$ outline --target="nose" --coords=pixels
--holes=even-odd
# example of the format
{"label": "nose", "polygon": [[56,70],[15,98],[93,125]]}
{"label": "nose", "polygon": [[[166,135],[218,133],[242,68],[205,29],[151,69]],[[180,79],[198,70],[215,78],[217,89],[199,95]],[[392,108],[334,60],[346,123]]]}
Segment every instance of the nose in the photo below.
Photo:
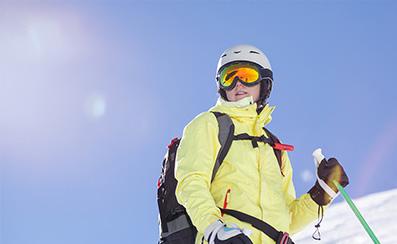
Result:
{"label": "nose", "polygon": [[237,81],[236,86],[236,87],[240,87],[244,85],[239,81]]}

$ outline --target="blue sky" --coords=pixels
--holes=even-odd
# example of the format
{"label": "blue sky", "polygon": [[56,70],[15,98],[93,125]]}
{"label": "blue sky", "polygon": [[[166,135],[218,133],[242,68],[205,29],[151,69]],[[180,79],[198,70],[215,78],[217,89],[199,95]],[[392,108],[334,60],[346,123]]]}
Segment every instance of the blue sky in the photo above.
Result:
{"label": "blue sky", "polygon": [[0,242],[5,244],[68,243],[155,243],[158,237],[156,195],[156,184],[166,146],[173,137],[181,135],[183,127],[199,113],[214,105],[217,98],[214,76],[218,59],[223,50],[233,45],[244,43],[255,45],[267,54],[273,67],[275,82],[269,104],[277,106],[269,128],[286,143],[293,144],[297,150],[289,154],[294,168],[294,181],[298,195],[307,191],[313,183],[314,166],[311,152],[321,146],[325,155],[338,157],[352,180],[347,190],[354,197],[397,187],[395,179],[397,144],[397,127],[395,61],[397,57],[396,3],[392,1],[224,1],[131,1],[115,2],[105,1],[69,2],[13,3],[6,1],[0,3],[0,187]]}

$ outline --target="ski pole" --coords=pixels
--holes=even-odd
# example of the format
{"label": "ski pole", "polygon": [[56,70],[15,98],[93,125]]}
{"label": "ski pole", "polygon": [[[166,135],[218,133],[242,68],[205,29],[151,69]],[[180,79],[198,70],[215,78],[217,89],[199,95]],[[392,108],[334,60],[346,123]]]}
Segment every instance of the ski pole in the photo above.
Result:
{"label": "ski pole", "polygon": [[369,226],[360,212],[348,194],[345,190],[338,182],[334,180],[333,182],[341,193],[343,197],[346,201],[366,231],[367,233],[375,244],[380,244],[380,242],[377,238],[372,230]]}
{"label": "ski pole", "polygon": [[[342,186],[335,180],[333,182],[338,189],[341,193],[343,197],[350,207],[364,228],[367,233],[375,244],[380,244],[380,242],[360,212],[348,194]],[[313,155],[317,164],[321,164],[319,163],[325,158],[321,151],[320,147],[319,149],[316,149],[313,153]]]}

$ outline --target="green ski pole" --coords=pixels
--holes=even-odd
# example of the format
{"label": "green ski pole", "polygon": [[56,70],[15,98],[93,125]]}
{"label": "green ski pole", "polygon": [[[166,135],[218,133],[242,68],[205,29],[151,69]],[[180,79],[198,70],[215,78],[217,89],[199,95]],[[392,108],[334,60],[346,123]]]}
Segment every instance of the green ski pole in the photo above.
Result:
{"label": "green ski pole", "polygon": [[[343,187],[336,181],[334,180],[333,182],[341,193],[343,197],[350,207],[372,240],[375,244],[380,244],[380,242],[377,238],[372,230],[358,209],[355,205],[350,197]],[[315,160],[315,164],[318,166],[321,162],[325,158],[320,148],[314,151],[313,154]]]}
{"label": "green ski pole", "polygon": [[343,187],[336,181],[333,181],[333,182],[341,193],[343,197],[350,207],[362,225],[372,240],[375,244],[380,244],[380,242],[377,238],[372,230],[367,223],[362,215],[358,209],[355,205],[350,197]]}

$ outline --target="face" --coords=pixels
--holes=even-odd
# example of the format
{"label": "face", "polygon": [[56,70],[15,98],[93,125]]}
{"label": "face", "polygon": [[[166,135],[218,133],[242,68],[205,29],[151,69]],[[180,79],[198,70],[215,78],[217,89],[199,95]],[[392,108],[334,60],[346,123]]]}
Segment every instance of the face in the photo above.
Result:
{"label": "face", "polygon": [[229,101],[234,102],[242,99],[243,98],[251,96],[253,97],[254,102],[256,102],[259,100],[260,94],[260,84],[250,87],[249,86],[245,86],[241,83],[238,81],[233,89],[228,91],[226,89],[226,95]]}

